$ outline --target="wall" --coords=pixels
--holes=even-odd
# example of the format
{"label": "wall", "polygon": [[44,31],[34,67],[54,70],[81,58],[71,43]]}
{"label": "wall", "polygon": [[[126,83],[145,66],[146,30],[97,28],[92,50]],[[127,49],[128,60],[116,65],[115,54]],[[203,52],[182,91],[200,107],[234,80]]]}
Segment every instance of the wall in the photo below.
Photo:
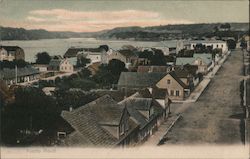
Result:
{"label": "wall", "polygon": [[[169,98],[171,99],[178,100],[183,100],[184,98],[184,90],[182,86],[169,74],[168,74],[156,84],[157,87],[165,89],[168,89]],[[176,90],[179,90],[179,96],[176,96]],[[171,90],[175,91],[174,92],[174,95],[171,95]],[[170,84],[167,84],[167,80],[170,80]]]}

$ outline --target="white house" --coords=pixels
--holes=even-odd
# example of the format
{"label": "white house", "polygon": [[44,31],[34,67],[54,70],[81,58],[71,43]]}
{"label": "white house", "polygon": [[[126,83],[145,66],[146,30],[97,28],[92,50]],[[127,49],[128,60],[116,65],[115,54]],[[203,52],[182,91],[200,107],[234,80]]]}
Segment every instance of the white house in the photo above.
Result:
{"label": "white house", "polygon": [[213,49],[221,49],[223,54],[227,53],[228,51],[228,47],[226,42],[225,41],[217,40],[195,40],[191,41],[185,41],[184,43],[184,47],[185,49],[189,49],[193,50],[197,44],[201,44],[207,46],[205,47],[212,46]]}
{"label": "white house", "polygon": [[58,59],[52,59],[49,64],[49,68],[48,70],[63,72],[73,72],[74,70],[74,68],[72,64],[71,64],[67,58],[66,59],[60,58],[56,58]]}
{"label": "white house", "polygon": [[161,50],[164,54],[165,56],[171,54],[175,54],[177,53],[184,48],[184,44],[183,41],[179,40],[171,40],[167,41],[161,41],[149,47],[150,46],[144,47],[139,47],[137,48],[141,51],[147,50],[151,50],[151,48],[153,48]]}

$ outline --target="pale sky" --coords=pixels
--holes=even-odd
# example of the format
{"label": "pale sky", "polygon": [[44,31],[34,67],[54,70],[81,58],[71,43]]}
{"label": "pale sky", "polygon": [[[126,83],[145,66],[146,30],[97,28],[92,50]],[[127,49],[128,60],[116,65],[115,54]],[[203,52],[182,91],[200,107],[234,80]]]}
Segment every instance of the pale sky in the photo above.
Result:
{"label": "pale sky", "polygon": [[136,0],[138,1],[132,0],[0,0],[0,26],[17,27],[22,27],[28,29],[45,29],[51,31],[63,31],[86,32],[91,32],[115,28],[115,27],[138,26],[151,26],[173,24],[207,23],[226,22],[249,22],[249,0]]}

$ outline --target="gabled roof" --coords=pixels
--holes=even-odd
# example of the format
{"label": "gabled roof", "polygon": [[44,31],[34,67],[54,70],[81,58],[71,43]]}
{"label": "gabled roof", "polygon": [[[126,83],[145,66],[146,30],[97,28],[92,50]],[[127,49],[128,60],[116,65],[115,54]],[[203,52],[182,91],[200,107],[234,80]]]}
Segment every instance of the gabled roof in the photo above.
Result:
{"label": "gabled roof", "polygon": [[83,48],[76,48],[72,47],[68,49],[64,55],[64,57],[76,57],[79,52],[83,51]]}
{"label": "gabled roof", "polygon": [[120,102],[118,103],[120,104],[124,106],[125,106],[128,111],[128,112],[133,119],[136,120],[136,121],[139,125],[141,129],[142,128],[147,125],[148,121],[145,116],[140,113],[137,109],[136,110],[134,106],[134,102],[133,98],[129,98],[131,97],[127,98]]}
{"label": "gabled roof", "polygon": [[[61,115],[75,130],[75,134],[71,134],[73,135],[68,137],[72,139],[67,141],[74,141],[76,140],[78,144],[85,144],[89,145],[102,146],[115,145],[120,141],[116,137],[111,134],[105,129],[101,126],[106,125],[118,125],[120,121],[124,108],[122,105],[118,105],[110,96],[106,95],[95,100],[70,112],[68,111],[63,111]],[[73,142],[68,144],[74,144]]]}
{"label": "gabled roof", "polygon": [[212,61],[212,54],[206,53],[198,53],[200,54],[196,53],[192,56],[196,59],[199,58],[201,58],[206,64],[210,64]]}
{"label": "gabled roof", "polygon": [[176,71],[171,71],[170,73],[169,71],[169,75],[170,75],[181,85],[184,89],[187,88],[189,87],[181,81],[179,77],[178,78],[175,72]]}
{"label": "gabled roof", "polygon": [[155,84],[164,77],[167,73],[163,72],[164,73],[160,72],[143,73],[141,72],[122,72],[121,74],[118,82],[118,86],[132,87],[136,88],[141,87],[146,87],[153,86]]}
{"label": "gabled roof", "polygon": [[[36,69],[32,67],[25,67],[23,68],[17,68],[17,77],[27,76],[30,75],[39,74],[39,71]],[[3,79],[11,79],[15,78],[16,74],[16,70],[14,69],[5,68],[2,70],[0,70],[0,73]]]}

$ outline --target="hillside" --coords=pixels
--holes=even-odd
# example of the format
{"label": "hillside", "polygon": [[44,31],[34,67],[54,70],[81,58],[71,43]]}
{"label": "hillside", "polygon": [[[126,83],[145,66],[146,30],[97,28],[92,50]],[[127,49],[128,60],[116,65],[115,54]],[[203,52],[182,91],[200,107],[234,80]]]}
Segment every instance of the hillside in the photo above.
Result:
{"label": "hillside", "polygon": [[101,34],[103,32],[89,33],[85,33],[67,32],[53,32],[41,29],[37,30],[27,30],[23,28],[19,28],[3,27],[0,26],[0,40],[32,40],[47,39],[66,38],[71,38],[90,37],[95,37]]}
{"label": "hillside", "polygon": [[[221,23],[214,23],[210,24],[193,24],[167,25],[163,26],[141,27],[132,27],[116,28],[106,32],[106,33],[102,34],[99,38],[104,39],[124,39],[143,40],[153,40],[168,39],[183,38],[187,38],[195,36],[205,36],[214,32],[214,28],[217,27],[215,26],[220,27]],[[247,23],[230,23],[232,33],[233,32],[245,32],[249,31],[249,24]]]}
{"label": "hillside", "polygon": [[[0,40],[33,40],[44,39],[67,38],[87,38],[92,37],[90,38],[109,39],[119,39],[136,40],[155,41],[169,39],[180,39],[194,37],[212,36],[215,26],[220,27],[221,23],[213,23],[211,24],[192,24],[166,25],[162,26],[142,27],[135,26],[129,27],[123,27],[115,28],[110,30],[106,30],[98,32],[87,33],[67,32],[55,32],[47,31],[42,29],[36,30],[27,30],[23,28],[0,27]],[[230,23],[232,33],[228,35],[234,36],[240,34],[246,33],[249,29],[249,23]]]}

